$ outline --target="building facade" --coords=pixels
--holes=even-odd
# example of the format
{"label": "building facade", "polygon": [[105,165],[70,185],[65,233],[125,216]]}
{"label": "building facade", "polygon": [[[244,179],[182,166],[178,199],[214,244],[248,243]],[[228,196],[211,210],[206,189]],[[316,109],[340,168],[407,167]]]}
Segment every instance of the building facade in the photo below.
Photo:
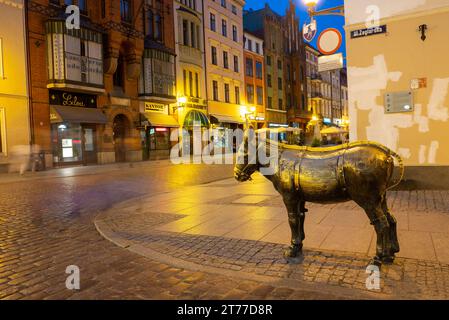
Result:
{"label": "building facade", "polygon": [[177,102],[171,107],[180,126],[187,131],[192,131],[194,126],[198,126],[202,128],[209,128],[209,123],[207,109],[206,71],[205,62],[204,21],[204,5],[203,0],[174,0],[174,17],[176,60],[176,91]]}
{"label": "building facade", "polygon": [[205,3],[205,24],[206,66],[207,76],[206,74],[208,103],[208,111],[212,122],[221,128],[232,128],[243,127],[247,111],[245,107],[244,94],[243,51],[243,30],[242,15],[245,2],[241,0],[207,0]]}
{"label": "building facade", "polygon": [[259,129],[266,126],[265,115],[265,86],[264,45],[263,40],[245,31],[244,36],[244,63],[245,85],[245,97],[246,105],[249,111],[248,117],[254,129]]}
{"label": "building facade", "polygon": [[20,0],[12,0],[14,1],[0,2],[0,171],[8,170],[7,164],[10,160],[16,146],[23,146],[27,147],[30,145],[31,135],[29,127],[29,97],[27,69],[25,22],[25,12],[24,1]]}
{"label": "building facade", "polygon": [[144,49],[139,80],[139,91],[141,122],[141,134],[142,156],[143,160],[168,158],[172,144],[170,138],[172,131],[180,127],[174,116],[174,111],[170,106],[177,103],[176,90],[176,74],[175,65],[176,55],[175,46],[174,13],[172,1],[146,0],[143,8],[144,26]]}
{"label": "building facade", "polygon": [[[32,128],[34,132],[34,142],[42,146],[46,153],[47,166],[55,165],[60,166],[68,165],[130,161],[138,161],[142,159],[140,103],[138,85],[144,50],[144,22],[141,1],[122,0],[113,2],[101,1],[81,1],[37,0],[28,2],[28,15],[29,27],[28,34],[30,62],[32,66],[31,79]],[[80,11],[80,26],[66,27],[66,6],[72,4],[77,5]]]}
{"label": "building facade", "polygon": [[[449,27],[449,2],[439,0],[417,1],[398,0],[394,2],[383,0],[346,0],[347,49],[350,128],[350,140],[373,140],[384,144],[400,154],[408,167],[406,171],[407,179],[418,181],[425,186],[447,186],[448,180],[449,150],[446,141],[449,119],[449,66],[447,62],[447,31]],[[376,34],[368,37],[358,32],[365,28],[368,15],[364,9],[371,4],[381,8],[379,19],[379,27],[375,29]]]}
{"label": "building facade", "polygon": [[244,28],[264,40],[265,48],[264,54],[265,56],[265,78],[266,96],[265,107],[266,112],[265,116],[268,127],[274,127],[287,126],[287,115],[284,72],[284,21],[282,16],[272,10],[267,3],[264,8],[259,10],[249,10],[244,12]]}
{"label": "building facade", "polygon": [[293,1],[289,0],[289,5],[283,18],[284,40],[284,61],[285,105],[288,112],[288,124],[293,127],[297,127],[306,130],[307,125],[312,118],[313,112],[308,109],[307,101],[306,68],[305,50],[299,17],[296,12],[296,7]]}

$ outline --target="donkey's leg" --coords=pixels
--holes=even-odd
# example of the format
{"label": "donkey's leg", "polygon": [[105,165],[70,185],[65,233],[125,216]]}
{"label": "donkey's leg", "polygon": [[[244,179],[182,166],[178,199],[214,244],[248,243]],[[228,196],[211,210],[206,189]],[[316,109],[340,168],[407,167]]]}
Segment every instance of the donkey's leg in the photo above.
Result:
{"label": "donkey's leg", "polygon": [[390,263],[395,259],[391,255],[390,229],[390,226],[388,220],[382,209],[380,202],[376,207],[366,208],[365,210],[370,218],[371,219],[371,223],[374,227],[377,235],[376,252],[376,256],[373,261],[377,264],[380,264],[381,262]]}
{"label": "donkey's leg", "polygon": [[301,218],[298,209],[298,200],[293,199],[289,199],[289,197],[284,197],[284,202],[287,209],[289,225],[291,230],[291,244],[289,248],[285,251],[284,256],[287,258],[292,258],[297,257],[301,254],[303,244],[302,243],[303,236],[301,232]]}
{"label": "donkey's leg", "polygon": [[394,256],[394,254],[400,251],[400,247],[397,234],[397,222],[396,218],[392,215],[388,207],[386,195],[386,193],[383,197],[382,205],[382,209],[387,218],[388,222],[389,222],[390,230],[391,252],[391,256],[395,257]]}
{"label": "donkey's leg", "polygon": [[300,201],[299,204],[298,211],[300,222],[300,228],[301,240],[304,241],[305,239],[305,234],[304,227],[306,213],[309,211],[305,208],[306,201]]}

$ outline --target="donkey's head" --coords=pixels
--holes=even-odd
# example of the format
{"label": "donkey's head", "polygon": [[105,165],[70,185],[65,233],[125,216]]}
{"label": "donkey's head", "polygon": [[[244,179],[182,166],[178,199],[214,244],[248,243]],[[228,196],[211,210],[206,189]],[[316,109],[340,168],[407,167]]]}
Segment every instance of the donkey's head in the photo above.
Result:
{"label": "donkey's head", "polygon": [[253,130],[249,130],[245,132],[244,138],[242,143],[239,147],[236,159],[236,164],[234,168],[234,176],[236,180],[240,182],[244,182],[250,180],[252,175],[258,170],[257,153],[257,146],[255,134]]}

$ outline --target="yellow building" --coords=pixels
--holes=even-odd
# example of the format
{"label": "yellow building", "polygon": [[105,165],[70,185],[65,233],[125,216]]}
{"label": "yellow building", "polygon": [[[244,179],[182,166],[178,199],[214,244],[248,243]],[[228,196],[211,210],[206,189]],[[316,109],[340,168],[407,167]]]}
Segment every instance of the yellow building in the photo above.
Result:
{"label": "yellow building", "polygon": [[11,0],[9,1],[0,1],[0,171],[5,170],[5,164],[9,162],[13,150],[15,146],[24,145],[29,145],[30,141],[29,118],[29,102],[28,97],[26,52],[24,8],[23,0]]}
{"label": "yellow building", "polygon": [[222,127],[234,128],[238,126],[242,127],[246,120],[245,108],[241,106],[245,104],[244,97],[243,38],[243,7],[245,3],[243,0],[222,0],[218,1],[204,0],[205,10],[204,14],[205,24],[205,37],[207,81],[208,103],[208,111],[212,122]]}
{"label": "yellow building", "polygon": [[194,0],[190,1],[174,0],[174,23],[176,50],[176,79],[177,103],[172,108],[181,128],[188,130],[192,129],[193,125],[200,125],[205,128],[209,126],[209,122],[207,116],[207,111],[205,73],[205,49],[203,33],[203,0]]}
{"label": "yellow building", "polygon": [[449,49],[449,2],[445,0],[345,0],[349,102],[350,132],[350,140],[374,140],[386,145],[400,154],[408,167],[406,171],[407,178],[418,182],[426,186],[448,186],[449,178],[449,146],[447,142],[449,127],[449,67],[447,53]]}

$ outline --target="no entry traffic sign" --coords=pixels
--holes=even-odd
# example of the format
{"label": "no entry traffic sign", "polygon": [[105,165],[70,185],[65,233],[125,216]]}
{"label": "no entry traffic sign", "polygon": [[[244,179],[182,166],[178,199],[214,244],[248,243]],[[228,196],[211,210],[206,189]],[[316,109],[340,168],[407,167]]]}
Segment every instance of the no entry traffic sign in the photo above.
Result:
{"label": "no entry traffic sign", "polygon": [[338,51],[342,44],[342,37],[341,33],[336,29],[334,28],[330,28],[325,30],[320,34],[317,44],[319,50],[322,54],[327,55],[333,54]]}

